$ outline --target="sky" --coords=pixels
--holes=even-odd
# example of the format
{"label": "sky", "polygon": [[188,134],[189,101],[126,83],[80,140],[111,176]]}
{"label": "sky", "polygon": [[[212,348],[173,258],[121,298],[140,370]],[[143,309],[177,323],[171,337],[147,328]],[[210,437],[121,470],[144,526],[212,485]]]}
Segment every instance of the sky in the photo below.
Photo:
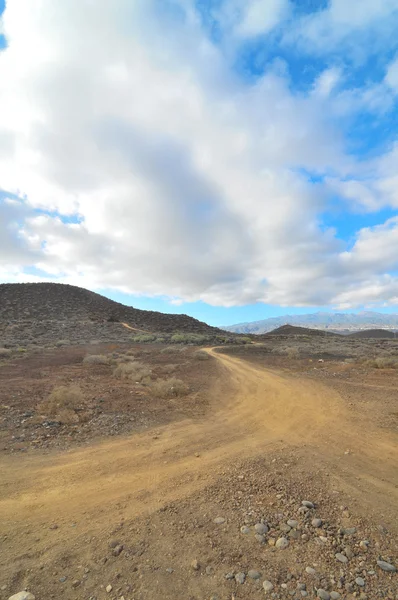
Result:
{"label": "sky", "polygon": [[364,308],[394,312],[398,301],[398,27],[398,0],[112,0],[0,0],[0,282],[54,281],[82,286],[139,308],[189,314],[217,326],[287,314],[325,310],[356,311]]}

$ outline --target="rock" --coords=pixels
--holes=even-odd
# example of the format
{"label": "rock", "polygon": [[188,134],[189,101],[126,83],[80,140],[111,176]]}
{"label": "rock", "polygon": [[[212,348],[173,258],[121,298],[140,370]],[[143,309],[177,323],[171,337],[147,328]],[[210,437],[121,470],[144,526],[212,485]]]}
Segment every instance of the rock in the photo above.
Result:
{"label": "rock", "polygon": [[309,510],[307,507],[303,506],[302,506],[298,509],[298,513],[301,514],[305,515],[306,514],[310,511]]}
{"label": "rock", "polygon": [[274,586],[271,581],[265,580],[263,583],[263,588],[266,593],[267,593],[273,590]]}
{"label": "rock", "polygon": [[230,580],[234,579],[234,574],[231,572],[230,572],[226,574],[225,577],[226,580]]}
{"label": "rock", "polygon": [[245,525],[241,527],[240,530],[242,534],[249,534],[250,532],[250,528],[247,526]]}
{"label": "rock", "polygon": [[276,542],[275,546],[279,549],[284,549],[288,547],[289,543],[289,541],[284,537],[280,537]]}
{"label": "rock", "polygon": [[306,567],[306,570],[305,568],[306,573],[311,575],[315,575],[316,572],[314,568],[310,567]]}
{"label": "rock", "polygon": [[330,596],[331,600],[339,600],[340,596],[341,597],[340,593],[336,591],[332,591],[330,594]]}
{"label": "rock", "polygon": [[305,590],[301,590],[300,593],[302,597],[306,597],[308,596],[308,592]]}
{"label": "rock", "polygon": [[123,545],[119,544],[113,548],[112,554],[116,557],[120,555],[123,550]]}
{"label": "rock", "polygon": [[170,574],[172,574],[174,571],[174,569],[170,567],[166,569],[166,572]]}
{"label": "rock", "polygon": [[298,590],[306,590],[306,585],[307,584],[298,582],[296,587],[297,587]]}
{"label": "rock", "polygon": [[397,570],[395,566],[382,560],[378,560],[377,563],[377,564],[383,571],[390,572],[396,572],[396,570]]}
{"label": "rock", "polygon": [[340,553],[336,553],[335,556],[336,559],[342,563],[344,563],[344,564],[348,562],[348,559],[344,554]]}
{"label": "rock", "polygon": [[344,552],[348,559],[352,559],[355,556],[353,550],[348,546],[344,548]]}
{"label": "rock", "polygon": [[221,524],[225,523],[225,518],[221,517],[217,517],[214,519],[214,523],[217,524]]}
{"label": "rock", "polygon": [[317,590],[317,596],[322,600],[330,600],[330,596],[329,592],[326,591],[320,588],[320,589]]}
{"label": "rock", "polygon": [[318,518],[314,518],[311,523],[312,523],[312,526],[316,528],[320,528],[322,525],[322,520]]}
{"label": "rock", "polygon": [[235,575],[235,581],[240,584],[242,584],[245,582],[246,578],[246,577],[245,573],[241,572],[240,572]]}
{"label": "rock", "polygon": [[301,537],[302,541],[306,542],[309,541],[309,535],[304,533],[304,534],[301,535]]}
{"label": "rock", "polygon": [[298,525],[298,521],[294,519],[290,519],[287,521],[287,525],[292,528],[296,528]]}
{"label": "rock", "polygon": [[365,585],[365,580],[362,578],[361,577],[357,577],[355,580],[356,584],[360,587],[364,587]]}
{"label": "rock", "polygon": [[369,541],[367,540],[362,540],[359,545],[362,551],[366,552],[368,551]]}
{"label": "rock", "polygon": [[257,533],[255,535],[256,540],[260,543],[264,543],[265,541],[265,536]]}
{"label": "rock", "polygon": [[194,559],[191,563],[191,568],[195,570],[196,571],[198,571],[200,569],[200,565],[198,561],[199,560]]}
{"label": "rock", "polygon": [[61,576],[63,577],[59,578],[59,580],[62,584],[63,583],[67,580],[67,577],[65,576]]}
{"label": "rock", "polygon": [[112,585],[109,584],[106,588],[105,587],[107,593],[110,593],[111,592],[113,588]]}
{"label": "rock", "polygon": [[251,569],[251,570],[248,571],[248,577],[251,579],[256,580],[260,579],[261,575],[261,574],[259,571]]}
{"label": "rock", "polygon": [[8,599],[10,600],[35,600],[35,596],[29,592],[25,591],[18,592],[20,593],[15,594]]}
{"label": "rock", "polygon": [[343,528],[342,531],[343,535],[351,535],[355,534],[357,530],[355,529],[357,528],[353,527],[351,528]]}
{"label": "rock", "polygon": [[310,509],[314,509],[315,507],[313,503],[309,501],[305,500],[302,501],[302,506],[307,508]]}
{"label": "rock", "polygon": [[208,567],[207,565],[205,570],[207,575],[209,575],[209,576],[213,574],[214,572],[214,571],[213,567],[209,566]]}
{"label": "rock", "polygon": [[255,532],[262,535],[268,532],[268,526],[263,523],[256,523],[254,527]]}
{"label": "rock", "polygon": [[291,531],[291,527],[287,524],[286,523],[282,523],[279,528],[281,532],[285,533],[289,533]]}

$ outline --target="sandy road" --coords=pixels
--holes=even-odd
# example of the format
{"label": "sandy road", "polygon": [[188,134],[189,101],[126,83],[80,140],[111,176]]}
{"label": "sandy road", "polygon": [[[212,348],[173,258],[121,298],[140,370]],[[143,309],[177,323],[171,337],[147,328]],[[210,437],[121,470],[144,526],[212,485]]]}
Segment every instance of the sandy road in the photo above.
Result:
{"label": "sandy road", "polygon": [[[390,503],[392,510],[398,506],[398,452],[396,438],[373,428],[371,422],[366,431],[358,427],[338,394],[314,381],[291,379],[231,357],[211,352],[222,364],[222,375],[209,414],[201,421],[182,421],[151,431],[58,455],[24,455],[3,458],[0,467],[0,519],[7,530],[28,523],[48,521],[64,516],[92,515],[98,523],[106,521],[108,513],[123,505],[125,518],[130,518],[158,508],[166,502],[189,494],[215,479],[225,462],[266,453],[279,447],[306,448],[319,459],[316,467],[327,469],[341,484],[360,494],[366,485],[367,501]],[[348,447],[350,454],[344,455]]]}

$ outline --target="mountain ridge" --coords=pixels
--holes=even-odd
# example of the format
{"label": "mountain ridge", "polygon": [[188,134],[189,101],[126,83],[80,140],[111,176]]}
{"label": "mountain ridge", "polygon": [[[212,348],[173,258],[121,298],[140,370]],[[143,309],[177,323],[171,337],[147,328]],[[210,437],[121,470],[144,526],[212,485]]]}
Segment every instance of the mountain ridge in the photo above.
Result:
{"label": "mountain ridge", "polygon": [[358,313],[342,313],[323,311],[319,311],[314,313],[309,313],[302,315],[284,315],[251,322],[244,322],[229,326],[225,326],[221,327],[223,330],[236,333],[255,334],[260,334],[267,333],[275,329],[284,325],[301,326],[328,331],[343,333],[352,333],[363,330],[370,329],[384,329],[390,331],[394,331],[398,329],[398,313],[392,313],[389,314],[372,311],[362,311]]}

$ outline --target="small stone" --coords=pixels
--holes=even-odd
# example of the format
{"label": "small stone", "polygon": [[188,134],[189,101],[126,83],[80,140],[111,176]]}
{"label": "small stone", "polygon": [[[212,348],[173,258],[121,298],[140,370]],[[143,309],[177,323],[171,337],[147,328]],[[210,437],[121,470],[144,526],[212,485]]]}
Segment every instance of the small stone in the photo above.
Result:
{"label": "small stone", "polygon": [[316,528],[320,528],[322,525],[322,520],[318,518],[314,518],[311,523],[312,523],[312,526]]}
{"label": "small stone", "polygon": [[261,574],[259,571],[252,569],[248,571],[248,577],[251,579],[256,580],[260,579],[261,575]]}
{"label": "small stone", "polygon": [[106,588],[106,592],[109,593],[111,592],[113,588],[112,585],[109,584]]}
{"label": "small stone", "polygon": [[268,541],[268,545],[271,546],[275,546],[276,541],[275,538],[269,538]]}
{"label": "small stone", "polygon": [[214,523],[219,525],[225,523],[225,518],[221,517],[217,517],[214,519]]}
{"label": "small stone", "polygon": [[275,546],[279,549],[284,549],[288,547],[289,543],[289,541],[284,537],[280,537],[276,542]]}
{"label": "small stone", "polygon": [[328,540],[327,537],[323,536],[319,536],[319,538],[322,542],[323,543],[327,543]]}
{"label": "small stone", "polygon": [[300,593],[302,597],[306,597],[308,596],[308,592],[305,590],[301,590]]}
{"label": "small stone", "polygon": [[302,506],[298,509],[298,513],[300,514],[304,514],[304,515],[308,513],[309,511],[308,507]]}
{"label": "small stone", "polygon": [[260,543],[264,543],[265,541],[265,536],[257,533],[255,535],[256,540]]}
{"label": "small stone", "polygon": [[344,552],[348,559],[352,559],[355,556],[352,550],[349,546],[348,546],[344,548]]}
{"label": "small stone", "polygon": [[364,587],[365,585],[365,580],[362,578],[361,577],[357,577],[355,580],[356,584],[360,587]]}
{"label": "small stone", "polygon": [[263,523],[256,523],[254,527],[255,532],[259,534],[264,534],[268,532],[268,526]]}
{"label": "small stone", "polygon": [[75,588],[79,586],[80,585],[80,581],[78,580],[74,580],[72,583],[72,587]]}
{"label": "small stone", "polygon": [[306,567],[306,570],[305,568],[306,573],[311,575],[315,575],[316,572],[314,568],[310,567]]}
{"label": "small stone", "polygon": [[119,544],[113,548],[112,554],[116,557],[120,555],[123,550],[123,545]]}
{"label": "small stone", "polygon": [[191,568],[195,570],[196,571],[198,571],[200,569],[200,565],[198,561],[199,560],[194,559],[191,563]]}
{"label": "small stone", "polygon": [[242,534],[249,534],[250,532],[250,528],[247,526],[245,525],[241,527],[240,530]]}
{"label": "small stone", "polygon": [[310,509],[314,509],[315,507],[313,503],[309,501],[305,500],[302,501],[302,506],[307,508]]}
{"label": "small stone", "polygon": [[357,528],[354,527],[350,528],[344,528],[342,531],[343,535],[349,535],[347,536],[355,534],[357,530],[355,529]]}
{"label": "small stone", "polygon": [[274,586],[271,581],[265,580],[263,583],[263,588],[265,592],[266,593],[267,593],[273,590]]}
{"label": "small stone", "polygon": [[367,552],[368,550],[369,542],[366,540],[362,540],[359,545],[362,551]]}
{"label": "small stone", "polygon": [[347,582],[344,587],[345,587],[345,588],[347,592],[352,593],[354,590],[354,586],[351,584],[353,583]]}
{"label": "small stone", "polygon": [[392,572],[396,572],[396,570],[397,570],[395,566],[382,560],[378,560],[377,563],[377,564],[383,571]]}
{"label": "small stone", "polygon": [[306,535],[305,533],[301,535],[301,537],[302,541],[306,542],[309,541],[309,537],[307,533]]}
{"label": "small stone", "polygon": [[35,600],[35,596],[29,592],[25,591],[22,591],[10,597],[9,600]]}
{"label": "small stone", "polygon": [[290,519],[287,521],[287,525],[292,528],[296,528],[298,525],[298,521],[294,519]]}
{"label": "small stone", "polygon": [[240,572],[235,575],[235,581],[240,584],[243,584],[245,581],[246,577],[245,573],[241,572]]}
{"label": "small stone", "polygon": [[170,567],[166,569],[166,572],[170,574],[172,574],[174,571],[174,569]]}
{"label": "small stone", "polygon": [[230,572],[226,574],[225,577],[226,580],[230,580],[234,579],[234,574],[231,572]]}
{"label": "small stone", "polygon": [[307,584],[303,583],[298,582],[296,587],[297,587],[298,590],[304,590],[306,589],[306,585]]}
{"label": "small stone", "polygon": [[213,574],[214,572],[214,571],[213,567],[209,566],[208,567],[207,565],[205,570],[207,575],[209,575],[209,576]]}
{"label": "small stone", "polygon": [[331,600],[339,600],[340,596],[341,597],[340,593],[336,591],[332,591],[330,594],[330,596]]}
{"label": "small stone", "polygon": [[291,528],[288,524],[284,523],[282,523],[279,528],[281,532],[285,533],[289,533],[291,529]]}
{"label": "small stone", "polygon": [[342,563],[344,563],[344,564],[348,562],[348,559],[344,554],[340,553],[336,553],[335,556],[336,559]]}
{"label": "small stone", "polygon": [[62,584],[63,583],[67,580],[67,577],[65,576],[61,576],[63,577],[59,578],[59,580]]}
{"label": "small stone", "polygon": [[330,600],[330,596],[329,592],[326,591],[322,589],[318,589],[317,592],[317,596],[322,600]]}

